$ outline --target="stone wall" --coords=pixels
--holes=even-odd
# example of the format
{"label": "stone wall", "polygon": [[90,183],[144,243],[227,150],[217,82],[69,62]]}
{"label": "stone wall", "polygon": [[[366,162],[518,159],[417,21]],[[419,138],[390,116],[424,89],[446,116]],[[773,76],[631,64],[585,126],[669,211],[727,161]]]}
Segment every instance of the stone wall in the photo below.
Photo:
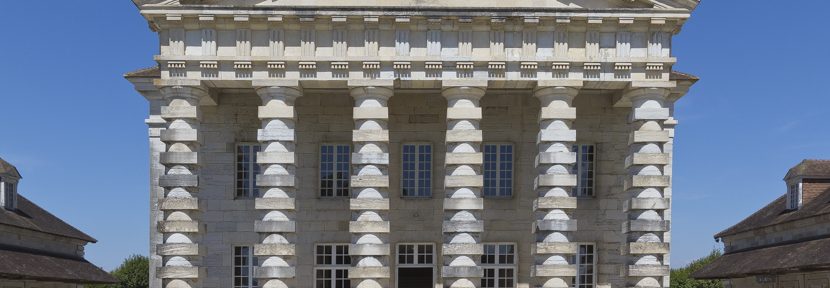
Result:
{"label": "stone wall", "polygon": [[830,287],[830,272],[825,271],[820,272],[806,273],[795,273],[779,275],[774,275],[759,277],[749,277],[725,280],[726,288],[826,288]]}
{"label": "stone wall", "polygon": [[5,225],[0,225],[0,245],[4,245],[31,249],[70,256],[75,256],[84,257],[84,246],[86,243],[80,240],[75,240],[68,238],[14,227]]}
{"label": "stone wall", "polygon": [[[200,200],[204,201],[200,220],[205,226],[201,245],[205,248],[202,266],[207,269],[203,287],[230,287],[232,275],[232,247],[236,245],[254,245],[260,240],[252,225],[262,217],[254,209],[254,199],[234,199],[235,146],[239,143],[256,143],[256,132],[261,122],[257,117],[257,107],[261,101],[251,90],[227,90],[219,97],[219,106],[202,106]],[[389,101],[390,157],[391,244],[423,242],[433,243],[440,249],[442,241],[443,193],[446,117],[446,99],[437,91],[398,91]],[[580,229],[574,234],[576,242],[592,242],[597,244],[598,287],[625,287],[624,280],[620,273],[625,257],[620,254],[621,243],[626,243],[620,228],[626,217],[622,203],[629,196],[622,192],[626,172],[624,161],[628,151],[628,129],[627,119],[630,108],[612,108],[612,97],[601,92],[586,91],[573,101],[579,115],[573,127],[577,132],[577,143],[592,143],[597,144],[596,197],[579,200],[575,215]],[[350,243],[351,236],[348,230],[350,215],[348,198],[318,198],[318,151],[320,143],[351,143],[353,124],[352,113],[353,101],[346,91],[306,91],[305,95],[297,100],[297,208],[297,283],[301,288],[312,287],[314,261],[313,250],[314,243]],[[530,95],[530,91],[504,90],[490,90],[481,101],[484,115],[481,125],[485,142],[513,142],[515,149],[515,184],[513,198],[485,200],[484,216],[485,226],[481,242],[514,242],[518,248],[518,264],[517,287],[530,287],[531,249],[535,242],[532,230],[534,190],[533,183],[538,173],[534,167],[537,148],[539,101]],[[402,199],[399,193],[401,144],[406,142],[427,142],[433,145],[433,196],[428,199]],[[151,150],[155,156],[164,146],[151,137]],[[151,236],[152,251],[162,238],[154,231]],[[154,156],[152,176],[163,172]],[[393,270],[391,283],[395,283],[395,265],[393,256],[389,267]],[[159,256],[154,255],[152,271],[161,264]],[[440,260],[436,259],[436,275],[440,274]],[[159,198],[159,189],[154,185],[154,198]],[[152,287],[160,287],[160,281],[154,280]]]}

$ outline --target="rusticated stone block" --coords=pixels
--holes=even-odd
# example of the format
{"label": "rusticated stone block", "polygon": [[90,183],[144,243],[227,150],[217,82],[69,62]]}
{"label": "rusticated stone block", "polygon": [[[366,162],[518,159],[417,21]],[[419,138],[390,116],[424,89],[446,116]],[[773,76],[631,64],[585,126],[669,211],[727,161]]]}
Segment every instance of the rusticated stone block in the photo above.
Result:
{"label": "rusticated stone block", "polygon": [[288,279],[296,277],[295,267],[254,267],[254,277],[261,279]]}
{"label": "rusticated stone block", "polygon": [[576,142],[576,130],[551,129],[546,129],[544,130],[540,130],[537,137],[537,143],[546,142]]}
{"label": "rusticated stone block", "polygon": [[200,277],[200,273],[202,269],[198,267],[190,267],[168,266],[163,267],[158,267],[156,271],[156,277],[162,279],[196,279]]}
{"label": "rusticated stone block", "polygon": [[177,165],[198,165],[198,152],[161,152],[160,155],[159,161],[161,164],[170,165],[170,164]]}
{"label": "rusticated stone block", "polygon": [[157,227],[159,232],[166,233],[198,233],[200,230],[200,224],[196,221],[159,221]]}
{"label": "rusticated stone block", "polygon": [[627,268],[627,275],[631,277],[652,277],[669,276],[670,272],[670,267],[662,265],[629,265]]}
{"label": "rusticated stone block", "polygon": [[572,164],[576,163],[576,152],[542,152],[537,155],[536,160],[536,164],[537,168],[540,164],[550,165],[551,164]]}
{"label": "rusticated stone block", "polygon": [[353,110],[353,119],[359,120],[364,119],[389,119],[388,111],[388,107],[354,107]]}
{"label": "rusticated stone block", "polygon": [[670,154],[664,153],[633,153],[625,159],[626,168],[636,165],[668,165],[670,160]]}
{"label": "rusticated stone block", "polygon": [[390,255],[390,244],[351,244],[349,250],[349,254],[352,256],[385,256]]}
{"label": "rusticated stone block", "polygon": [[161,175],[159,178],[159,186],[164,187],[198,187],[198,175],[179,175],[173,174],[175,175]]}
{"label": "rusticated stone block", "polygon": [[480,198],[454,198],[456,199],[449,198],[445,198],[444,201],[443,208],[446,210],[479,210],[483,209],[484,205],[484,199]]}
{"label": "rusticated stone block", "polygon": [[255,244],[253,254],[257,256],[291,256],[295,255],[296,249],[294,244]]}
{"label": "rusticated stone block", "polygon": [[670,199],[664,198],[631,198],[633,199],[626,200],[624,206],[624,211],[637,210],[664,210],[670,208]]}
{"label": "rusticated stone block", "polygon": [[200,115],[199,114],[199,110],[197,106],[162,106],[160,113],[161,118],[170,120],[171,119],[198,119]]}
{"label": "rusticated stone block", "polygon": [[159,244],[156,246],[157,254],[161,256],[195,256],[200,255],[200,249],[198,244],[192,243],[170,243],[166,244]]}
{"label": "rusticated stone block", "polygon": [[536,265],[532,267],[531,274],[532,277],[573,277],[577,275],[577,269],[576,265],[570,264],[559,264],[555,265]]}
{"label": "rusticated stone block", "polygon": [[668,108],[634,108],[632,118],[634,120],[667,120],[670,116],[670,112]]}
{"label": "rusticated stone block", "polygon": [[181,129],[166,129],[161,131],[160,136],[161,141],[166,142],[198,142],[198,134],[197,130],[193,129],[179,128]]}
{"label": "rusticated stone block", "polygon": [[459,244],[443,244],[442,251],[442,255],[483,255],[483,244],[467,244],[461,243]]}
{"label": "rusticated stone block", "polygon": [[353,130],[352,137],[352,142],[389,142],[389,130]]}
{"label": "rusticated stone block", "polygon": [[352,198],[349,203],[350,207],[350,210],[389,210],[390,206],[389,199],[364,199]]}
{"label": "rusticated stone block", "polygon": [[534,200],[534,210],[543,209],[577,209],[577,197],[540,197]]}
{"label": "rusticated stone block", "polygon": [[479,278],[483,277],[483,267],[479,266],[443,266],[441,271],[442,277],[447,278]]}
{"label": "rusticated stone block", "polygon": [[349,233],[389,233],[390,229],[389,221],[349,221]]}
{"label": "rusticated stone block", "polygon": [[482,232],[484,225],[483,221],[444,221],[442,227],[442,231],[445,233],[471,232],[473,233]]}
{"label": "rusticated stone block", "polygon": [[537,229],[543,231],[577,231],[577,220],[562,220],[554,219],[552,220],[537,220],[536,225]]}
{"label": "rusticated stone block", "polygon": [[295,141],[295,133],[294,129],[286,129],[258,129],[257,136],[258,141],[291,141],[291,142]]}
{"label": "rusticated stone block", "polygon": [[630,246],[628,250],[629,254],[668,254],[670,250],[670,243],[656,242],[634,242],[632,243],[626,243]]}
{"label": "rusticated stone block", "polygon": [[389,278],[390,272],[389,267],[351,267],[348,269],[349,274],[349,278],[354,279],[384,278]]}
{"label": "rusticated stone block", "polygon": [[295,210],[295,199],[291,198],[255,198],[255,209],[260,210]]}
{"label": "rusticated stone block", "polygon": [[292,119],[296,117],[294,107],[290,106],[267,105],[265,106],[258,106],[258,118],[263,119],[273,119],[277,118],[288,119]]}
{"label": "rusticated stone block", "polygon": [[199,210],[199,202],[197,198],[164,198],[159,200],[159,210]]}
{"label": "rusticated stone block", "polygon": [[483,153],[446,153],[445,160],[445,165],[479,165],[483,164]]}
{"label": "rusticated stone block", "polygon": [[625,181],[624,185],[624,189],[627,190],[633,188],[658,187],[669,187],[671,183],[670,180],[670,176],[664,175],[632,175]]}
{"label": "rusticated stone block", "polygon": [[630,220],[623,223],[623,233],[634,232],[662,232],[669,231],[670,224],[668,220]]}
{"label": "rusticated stone block", "polygon": [[389,165],[389,153],[352,153],[352,158],[351,160],[352,164],[368,164],[385,165]]}
{"label": "rusticated stone block", "polygon": [[258,221],[260,220],[254,222],[254,231],[257,232],[269,233],[280,232],[286,232],[293,233],[296,229],[294,221]]}
{"label": "rusticated stone block", "polygon": [[541,187],[572,187],[576,186],[577,182],[577,176],[573,174],[547,174],[543,175],[538,175],[534,182],[534,189]]}
{"label": "rusticated stone block", "polygon": [[462,142],[482,142],[483,135],[481,130],[447,130],[446,133],[446,137],[445,141],[449,143]]}
{"label": "rusticated stone block", "polygon": [[295,187],[295,181],[296,177],[293,175],[256,175],[256,182],[257,186],[262,187]]}
{"label": "rusticated stone block", "polygon": [[669,141],[669,131],[661,130],[663,131],[634,131],[630,134],[629,139],[629,144],[638,143],[663,143]]}
{"label": "rusticated stone block", "polygon": [[540,120],[560,119],[571,120],[576,119],[576,108],[572,107],[542,107],[540,113]]}
{"label": "rusticated stone block", "polygon": [[385,175],[355,175],[351,177],[351,181],[350,185],[354,188],[377,187],[389,187],[389,176]]}
{"label": "rusticated stone block", "polygon": [[536,243],[535,250],[535,254],[576,254],[578,250],[578,243],[568,242],[565,243],[561,242],[556,242],[552,243]]}
{"label": "rusticated stone block", "polygon": [[445,187],[449,188],[472,187],[483,187],[483,175],[461,175],[459,176],[445,176]]}
{"label": "rusticated stone block", "polygon": [[295,161],[295,156],[294,152],[257,152],[257,164],[294,164],[296,160]]}
{"label": "rusticated stone block", "polygon": [[458,120],[463,119],[478,120],[482,119],[482,109],[479,107],[448,107],[447,110],[447,120]]}

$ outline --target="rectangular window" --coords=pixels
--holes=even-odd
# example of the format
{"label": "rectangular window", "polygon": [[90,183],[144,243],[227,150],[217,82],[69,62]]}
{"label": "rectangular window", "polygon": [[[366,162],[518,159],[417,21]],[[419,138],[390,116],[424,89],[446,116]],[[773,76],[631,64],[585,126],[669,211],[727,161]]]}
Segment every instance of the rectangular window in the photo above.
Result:
{"label": "rectangular window", "polygon": [[434,252],[434,248],[433,244],[398,244],[398,264],[405,265],[432,265],[434,260],[433,258]]}
{"label": "rectangular window", "polygon": [[592,244],[579,244],[575,262],[577,266],[577,277],[575,277],[575,288],[593,288],[595,285],[595,267],[596,259],[595,246]]}
{"label": "rectangular window", "polygon": [[590,197],[594,196],[595,176],[595,145],[591,144],[577,144],[573,146],[573,151],[576,152],[577,161],[573,167],[571,172],[577,175],[577,185],[574,189],[574,196],[579,197]]}
{"label": "rectangular window", "polygon": [[513,145],[509,144],[484,144],[484,184],[483,195],[486,197],[508,197],[512,196],[513,188]]}
{"label": "rectangular window", "polygon": [[234,246],[233,265],[233,274],[234,288],[254,288],[258,287],[257,279],[253,277],[253,271],[256,260],[252,252],[253,249],[249,246]]}
{"label": "rectangular window", "polygon": [[350,183],[351,149],[350,145],[342,144],[324,144],[320,146],[320,161],[319,165],[320,173],[320,197],[350,197]]}
{"label": "rectangular window", "polygon": [[505,243],[494,243],[490,244],[486,243],[483,245],[484,253],[481,257],[481,264],[484,269],[484,276],[481,280],[481,288],[511,288],[515,286],[516,270],[516,249],[515,244]]}
{"label": "rectangular window", "polygon": [[315,248],[315,288],[350,288],[351,286],[348,274],[348,269],[351,265],[351,259],[349,255],[349,244],[318,244]]}
{"label": "rectangular window", "polygon": [[255,179],[260,172],[260,166],[256,163],[257,153],[261,151],[261,146],[258,144],[238,144],[236,152],[236,189],[235,198],[254,198],[259,196],[259,188],[257,187]]}
{"label": "rectangular window", "polygon": [[798,209],[800,200],[798,188],[798,184],[791,184],[790,187],[788,194],[788,208],[792,210]]}
{"label": "rectangular window", "polygon": [[402,148],[402,185],[402,197],[431,197],[432,157],[431,144],[404,144]]}

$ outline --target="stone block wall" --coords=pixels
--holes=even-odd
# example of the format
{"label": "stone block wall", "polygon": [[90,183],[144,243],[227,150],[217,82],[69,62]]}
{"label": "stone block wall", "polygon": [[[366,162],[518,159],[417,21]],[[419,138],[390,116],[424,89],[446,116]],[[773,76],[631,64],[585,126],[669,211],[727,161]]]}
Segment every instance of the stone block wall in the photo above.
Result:
{"label": "stone block wall", "polygon": [[[224,90],[216,106],[202,106],[199,200],[203,201],[200,221],[204,226],[202,267],[206,268],[202,283],[205,288],[231,287],[232,283],[232,247],[236,245],[253,245],[261,241],[253,229],[260,212],[254,209],[254,199],[235,199],[235,148],[238,143],[256,143],[260,121],[256,113],[261,99],[251,90]],[[390,159],[390,211],[392,255],[396,255],[397,243],[434,243],[438,257],[442,241],[444,162],[447,100],[437,91],[397,91],[389,101]],[[579,224],[574,241],[595,243],[597,250],[597,287],[625,287],[625,279],[620,273],[626,258],[619,249],[626,241],[620,227],[626,218],[622,203],[630,196],[623,192],[623,180],[628,175],[623,161],[628,154],[629,128],[627,118],[631,108],[613,108],[610,92],[584,91],[574,101],[578,116],[573,128],[577,131],[577,143],[596,144],[597,152],[595,197],[579,199],[575,217]],[[349,198],[319,198],[318,193],[318,152],[320,143],[351,143],[354,124],[352,117],[353,100],[346,91],[308,90],[296,101],[297,121],[297,211],[296,274],[298,288],[313,287],[314,243],[351,243]],[[535,245],[533,203],[537,196],[533,188],[534,179],[538,174],[533,164],[538,151],[536,144],[540,103],[529,91],[505,90],[489,90],[481,101],[483,116],[481,123],[484,143],[501,142],[514,144],[514,195],[510,198],[485,200],[483,214],[485,222],[481,242],[510,242],[518,244],[517,287],[531,287],[530,267],[534,264],[531,249]],[[401,144],[408,142],[425,142],[433,145],[433,197],[426,199],[405,199],[400,197]],[[158,132],[151,123],[151,153],[153,182],[164,171],[157,158],[165,145],[152,136]],[[152,272],[162,264],[155,252],[155,245],[162,241],[157,232],[151,234]],[[390,257],[391,283],[395,283],[395,257]],[[155,204],[161,192],[154,182],[152,200]],[[440,275],[440,259],[436,257],[435,276]],[[159,220],[158,211],[154,210],[152,224]],[[161,287],[161,281],[154,279],[151,287]]]}

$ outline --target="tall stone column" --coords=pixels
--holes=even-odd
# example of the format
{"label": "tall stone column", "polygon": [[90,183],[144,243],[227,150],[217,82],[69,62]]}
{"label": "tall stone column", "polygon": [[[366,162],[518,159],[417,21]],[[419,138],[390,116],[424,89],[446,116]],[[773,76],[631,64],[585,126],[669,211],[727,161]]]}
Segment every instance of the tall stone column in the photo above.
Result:
{"label": "tall stone column", "polygon": [[254,246],[254,253],[259,259],[259,265],[255,270],[254,277],[260,280],[259,284],[263,287],[296,287],[294,282],[296,262],[295,245],[296,241],[295,212],[296,177],[295,132],[296,113],[294,109],[295,100],[303,94],[298,86],[296,84],[283,86],[266,86],[255,89],[263,102],[258,111],[258,116],[262,122],[257,137],[262,146],[257,155],[257,162],[261,167],[261,174],[257,175],[256,184],[261,190],[255,201],[255,209],[261,212],[262,219],[255,222],[255,232],[259,232],[261,243]]}
{"label": "tall stone column", "polygon": [[670,177],[666,170],[670,160],[670,154],[665,152],[666,145],[670,140],[670,134],[665,125],[670,116],[669,104],[666,99],[669,90],[661,88],[637,88],[627,92],[625,96],[630,98],[633,106],[630,121],[632,131],[629,137],[629,154],[625,162],[629,175],[624,184],[624,188],[630,197],[624,204],[628,220],[623,225],[623,232],[626,236],[627,242],[621,251],[628,253],[628,262],[624,270],[629,287],[668,287],[667,277],[670,271],[668,263],[669,243],[668,239],[669,223],[666,219],[666,211],[669,207],[669,199],[665,196],[670,185]]}
{"label": "tall stone column", "polygon": [[577,175],[573,174],[572,169],[576,162],[576,153],[572,148],[576,138],[576,132],[573,128],[573,123],[576,118],[576,109],[571,105],[579,90],[573,87],[554,86],[552,87],[538,87],[534,94],[540,101],[541,110],[539,116],[540,131],[537,138],[538,152],[536,159],[537,177],[534,184],[537,198],[534,203],[536,245],[533,250],[535,264],[531,272],[536,286],[548,288],[558,288],[571,287],[576,273],[576,267],[573,259],[579,246],[573,240],[573,234],[577,229],[577,222],[574,218],[574,211],[577,207],[577,201],[573,189],[577,183]]}
{"label": "tall stone column", "polygon": [[480,236],[484,228],[482,218],[483,200],[481,194],[483,183],[482,167],[483,155],[481,150],[482,134],[479,123],[482,118],[482,112],[479,101],[485,94],[485,87],[473,86],[445,86],[442,94],[448,100],[446,142],[447,150],[445,162],[446,163],[444,211],[443,228],[444,242],[442,251],[443,259],[442,275],[445,287],[462,288],[479,287],[483,271],[480,265],[480,257],[483,252]]}
{"label": "tall stone column", "polygon": [[164,174],[159,177],[159,184],[164,190],[164,197],[160,200],[159,209],[163,214],[163,221],[156,226],[163,237],[163,243],[158,246],[157,252],[162,258],[162,266],[156,272],[157,277],[162,279],[164,287],[200,287],[200,277],[204,276],[200,267],[202,261],[199,244],[203,230],[199,220],[200,210],[198,198],[199,186],[199,137],[200,115],[199,103],[201,98],[207,96],[207,91],[201,87],[181,86],[169,86],[160,89],[167,105],[161,108],[161,116],[167,123],[166,129],[161,131],[160,140],[166,144],[166,150],[160,154],[159,162],[165,167]]}
{"label": "tall stone column", "polygon": [[390,223],[389,218],[389,155],[388,102],[394,91],[389,86],[362,86],[352,87],[350,93],[354,100],[353,116],[355,123],[353,134],[354,151],[352,155],[353,175],[351,179],[351,197],[350,201],[351,219],[349,230],[352,236],[352,240],[349,252],[354,258],[354,267],[350,268],[349,273],[353,287],[364,288],[390,287],[389,282],[390,273],[389,266],[390,247],[389,242]]}

